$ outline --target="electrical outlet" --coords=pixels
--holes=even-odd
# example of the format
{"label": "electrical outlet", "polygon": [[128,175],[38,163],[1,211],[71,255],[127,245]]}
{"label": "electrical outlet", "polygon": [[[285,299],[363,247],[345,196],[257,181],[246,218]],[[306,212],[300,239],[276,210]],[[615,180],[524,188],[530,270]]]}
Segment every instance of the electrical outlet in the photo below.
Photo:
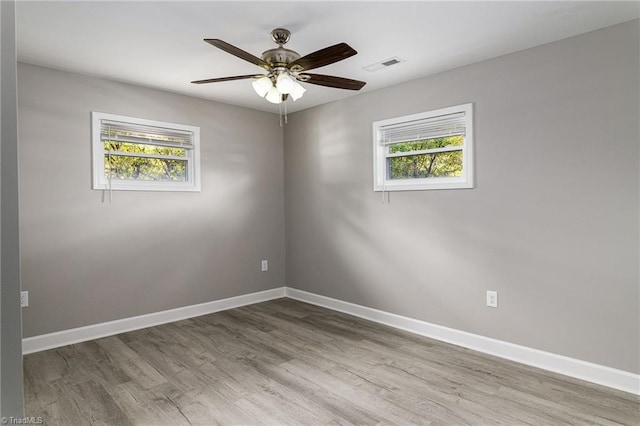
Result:
{"label": "electrical outlet", "polygon": [[21,291],[20,296],[21,307],[28,307],[29,305],[29,292],[27,291]]}
{"label": "electrical outlet", "polygon": [[261,271],[268,271],[268,260],[262,260],[261,263]]}
{"label": "electrical outlet", "polygon": [[491,291],[487,290],[486,293],[486,304],[488,307],[492,307],[497,308],[498,306],[498,292],[496,291]]}

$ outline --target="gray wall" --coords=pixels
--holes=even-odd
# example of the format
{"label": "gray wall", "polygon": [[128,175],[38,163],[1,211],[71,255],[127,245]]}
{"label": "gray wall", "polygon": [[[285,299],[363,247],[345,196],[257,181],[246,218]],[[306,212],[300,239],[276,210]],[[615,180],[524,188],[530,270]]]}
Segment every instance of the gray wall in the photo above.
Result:
{"label": "gray wall", "polygon": [[23,400],[21,330],[20,283],[18,208],[17,139],[16,74],[15,1],[0,1],[0,83],[0,200],[0,264],[1,268],[0,281],[0,417],[23,417]]}
{"label": "gray wall", "polygon": [[[224,298],[284,285],[523,345],[639,373],[639,230],[638,25],[635,21],[293,114],[284,134],[284,174],[286,206],[283,210],[283,164],[282,135],[277,116],[164,92],[23,64],[18,67],[20,179],[20,214],[23,288],[30,291],[30,307],[23,310],[25,337]],[[91,190],[89,116],[92,110],[195,125],[202,127],[202,193],[115,192],[113,204],[102,202],[102,192]],[[392,193],[388,205],[372,189],[371,121],[464,103],[475,103],[476,189]],[[500,309],[483,306],[487,288],[500,292]],[[270,272],[260,273],[259,259],[270,259]],[[286,223],[287,267],[285,280],[284,219]]]}
{"label": "gray wall", "polygon": [[[638,22],[635,21],[307,110],[292,115],[285,130],[285,191],[287,238],[287,286],[498,339],[632,372],[639,373],[639,245]],[[372,192],[372,121],[465,103],[475,104],[476,188],[469,190],[447,190],[391,193],[389,205],[381,202],[381,193]],[[485,307],[485,290],[499,291],[499,309]]]}
{"label": "gray wall", "polygon": [[[118,83],[19,63],[18,76],[19,143],[21,188],[20,211],[23,289],[30,291],[30,306],[22,311],[25,337],[206,302],[285,285],[284,213],[282,132],[276,115],[206,101],[156,90]],[[91,190],[90,111],[96,111],[201,126],[202,189],[201,193],[114,191],[112,203],[102,202],[103,192]],[[269,272],[260,272],[260,259],[269,259]]]}

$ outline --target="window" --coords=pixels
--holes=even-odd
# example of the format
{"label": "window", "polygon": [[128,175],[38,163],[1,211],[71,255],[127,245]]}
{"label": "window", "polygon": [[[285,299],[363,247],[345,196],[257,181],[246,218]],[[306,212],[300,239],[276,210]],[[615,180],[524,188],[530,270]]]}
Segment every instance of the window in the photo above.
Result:
{"label": "window", "polygon": [[435,189],[473,188],[473,147],[472,124],[472,103],[418,114],[373,122],[374,156],[374,191],[426,190]]}
{"label": "window", "polygon": [[96,112],[92,112],[93,180],[93,189],[116,190],[200,191],[199,138],[199,128],[196,127]]}

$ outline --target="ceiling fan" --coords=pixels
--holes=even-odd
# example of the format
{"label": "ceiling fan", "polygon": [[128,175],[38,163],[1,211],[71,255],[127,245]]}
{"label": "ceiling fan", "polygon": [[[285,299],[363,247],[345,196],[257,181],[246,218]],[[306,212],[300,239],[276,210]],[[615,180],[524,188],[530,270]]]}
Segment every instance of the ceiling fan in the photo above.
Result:
{"label": "ceiling fan", "polygon": [[284,102],[290,97],[295,101],[301,97],[306,89],[297,82],[308,83],[323,86],[351,90],[360,90],[367,82],[334,76],[310,73],[306,71],[338,62],[358,53],[346,43],[340,43],[303,56],[294,51],[283,47],[289,41],[291,34],[289,30],[282,28],[276,28],[271,33],[271,37],[278,47],[264,51],[260,59],[255,56],[219,39],[204,39],[204,41],[224,51],[258,66],[265,70],[266,74],[241,75],[192,81],[191,83],[200,84],[246,79],[254,79],[252,85],[257,94],[270,102],[277,104]]}

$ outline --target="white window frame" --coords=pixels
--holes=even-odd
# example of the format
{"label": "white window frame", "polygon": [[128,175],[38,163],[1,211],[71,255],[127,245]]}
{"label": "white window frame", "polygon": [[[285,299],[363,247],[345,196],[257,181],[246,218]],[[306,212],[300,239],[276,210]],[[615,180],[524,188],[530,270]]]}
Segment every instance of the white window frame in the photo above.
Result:
{"label": "white window frame", "polygon": [[[158,121],[99,112],[93,111],[91,115],[92,121],[92,153],[93,189],[102,190],[163,191],[200,191],[200,127]],[[166,130],[176,130],[182,132],[190,132],[192,136],[192,147],[187,148],[187,156],[183,159],[187,160],[187,173],[186,182],[153,181],[109,179],[106,175],[104,161],[104,157],[107,153],[104,148],[104,143],[101,138],[101,127],[103,121],[116,122],[134,126],[155,127]]]}
{"label": "white window frame", "polygon": [[[474,188],[473,151],[473,106],[470,102],[462,105],[454,106],[426,112],[373,122],[373,159],[374,191],[397,191]],[[389,145],[384,143],[381,139],[381,130],[389,126],[400,125],[404,123],[460,113],[464,113],[465,130],[463,147],[439,148],[431,150],[420,151],[421,154],[428,153],[458,150],[462,150],[463,156],[462,161],[463,175],[458,177],[441,177],[394,179],[388,179],[388,172],[387,159],[397,155],[389,154]]]}

